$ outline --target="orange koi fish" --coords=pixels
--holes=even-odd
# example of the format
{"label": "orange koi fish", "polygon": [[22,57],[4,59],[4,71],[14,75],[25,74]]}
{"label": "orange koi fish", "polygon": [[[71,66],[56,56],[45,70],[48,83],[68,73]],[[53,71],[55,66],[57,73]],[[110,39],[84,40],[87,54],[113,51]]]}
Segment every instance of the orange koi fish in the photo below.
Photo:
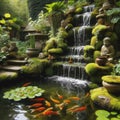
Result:
{"label": "orange koi fish", "polygon": [[78,97],[71,97],[68,99],[75,100],[80,100],[80,98]]}
{"label": "orange koi fish", "polygon": [[57,92],[56,93],[59,99],[63,99],[63,96],[61,95]]}
{"label": "orange koi fish", "polygon": [[69,104],[71,101],[68,99],[67,99],[63,101],[64,103]]}
{"label": "orange koi fish", "polygon": [[50,97],[50,98],[54,103],[59,104],[61,102],[59,100],[55,99],[51,96]]}
{"label": "orange koi fish", "polygon": [[38,102],[44,101],[46,99],[44,98],[33,98],[35,99],[31,99],[31,101]]}
{"label": "orange koi fish", "polygon": [[40,112],[46,109],[45,107],[38,107],[40,108],[33,109],[31,112],[31,113],[36,112]]}
{"label": "orange koi fish", "polygon": [[33,114],[33,118],[36,118],[42,116],[47,112],[53,109],[53,107],[49,107],[51,108],[48,108],[41,113],[34,115]]}
{"label": "orange koi fish", "polygon": [[29,105],[28,108],[36,108],[42,106],[42,103],[34,103],[36,104]]}
{"label": "orange koi fish", "polygon": [[28,82],[24,84],[23,83],[22,87],[25,87],[31,84],[31,82]]}
{"label": "orange koi fish", "polygon": [[60,104],[56,104],[55,107],[59,108],[61,111],[63,109],[66,103],[62,103]]}
{"label": "orange koi fish", "polygon": [[81,106],[83,107],[74,108],[76,109],[72,110],[72,113],[74,113],[86,110],[88,108],[85,106]]}
{"label": "orange koi fish", "polygon": [[74,110],[74,109],[79,107],[79,105],[76,105],[72,106],[72,107],[67,109],[68,113],[69,112],[73,110]]}
{"label": "orange koi fish", "polygon": [[47,116],[52,115],[59,115],[59,112],[50,110],[48,111],[44,112],[41,114]]}
{"label": "orange koi fish", "polygon": [[49,101],[45,100],[45,105],[49,107],[51,106],[51,103]]}

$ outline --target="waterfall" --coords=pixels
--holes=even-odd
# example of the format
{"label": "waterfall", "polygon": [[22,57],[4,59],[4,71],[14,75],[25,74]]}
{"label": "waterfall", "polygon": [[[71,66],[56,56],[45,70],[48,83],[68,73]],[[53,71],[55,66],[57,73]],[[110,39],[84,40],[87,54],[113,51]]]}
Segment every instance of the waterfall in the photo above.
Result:
{"label": "waterfall", "polygon": [[[74,37],[74,42],[73,46],[69,47],[69,51],[67,55],[62,57],[62,64],[56,69],[59,76],[56,75],[51,77],[50,79],[58,83],[63,87],[64,87],[69,90],[76,88],[79,88],[80,91],[84,91],[82,90],[87,87],[88,83],[88,77],[86,73],[84,67],[85,69],[86,62],[85,64],[83,55],[84,53],[83,51],[86,44],[86,40],[89,39],[87,35],[86,34],[86,29],[90,27],[91,17],[91,11],[93,10],[94,6],[95,5],[84,6],[84,13],[83,13],[79,15],[82,19],[82,21],[83,21],[81,25],[78,29],[74,28],[73,27]],[[69,60],[72,60],[70,63]]]}

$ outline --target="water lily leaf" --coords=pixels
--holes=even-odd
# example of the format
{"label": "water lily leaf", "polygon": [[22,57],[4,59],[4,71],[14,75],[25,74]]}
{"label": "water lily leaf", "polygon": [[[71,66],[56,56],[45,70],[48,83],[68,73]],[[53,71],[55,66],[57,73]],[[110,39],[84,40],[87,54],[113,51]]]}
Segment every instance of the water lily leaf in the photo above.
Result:
{"label": "water lily leaf", "polygon": [[111,120],[120,120],[119,118],[113,117],[115,118],[111,118]]}
{"label": "water lily leaf", "polygon": [[105,110],[97,110],[95,113],[96,116],[101,117],[107,117],[111,114],[107,111]]}
{"label": "water lily leaf", "polygon": [[97,117],[97,119],[95,120],[109,120],[109,118],[103,117]]}
{"label": "water lily leaf", "polygon": [[118,114],[117,117],[118,118],[120,119],[120,114]]}
{"label": "water lily leaf", "polygon": [[118,113],[114,111],[110,112],[111,115],[117,115]]}
{"label": "water lily leaf", "polygon": [[28,86],[26,87],[22,87],[10,90],[11,91],[6,91],[3,96],[4,99],[7,99],[16,101],[20,101],[20,100],[28,98],[31,99],[37,96],[40,96],[46,91],[42,89],[37,87],[38,86]]}

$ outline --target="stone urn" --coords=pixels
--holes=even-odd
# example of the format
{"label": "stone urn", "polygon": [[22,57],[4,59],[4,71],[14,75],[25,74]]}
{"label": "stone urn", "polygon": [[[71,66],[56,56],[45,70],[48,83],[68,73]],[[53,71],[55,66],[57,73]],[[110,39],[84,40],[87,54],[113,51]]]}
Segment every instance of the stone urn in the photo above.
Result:
{"label": "stone urn", "polygon": [[105,75],[107,76],[103,76],[102,79],[103,80],[102,83],[103,87],[105,87],[108,91],[109,93],[116,94],[120,94],[120,76],[110,75]]}
{"label": "stone urn", "polygon": [[107,62],[107,58],[105,57],[101,57],[103,56],[96,58],[95,62],[99,65],[101,66],[105,66]]}
{"label": "stone urn", "polygon": [[39,53],[39,50],[35,48],[28,48],[26,51],[27,56],[31,58],[32,57],[38,57]]}

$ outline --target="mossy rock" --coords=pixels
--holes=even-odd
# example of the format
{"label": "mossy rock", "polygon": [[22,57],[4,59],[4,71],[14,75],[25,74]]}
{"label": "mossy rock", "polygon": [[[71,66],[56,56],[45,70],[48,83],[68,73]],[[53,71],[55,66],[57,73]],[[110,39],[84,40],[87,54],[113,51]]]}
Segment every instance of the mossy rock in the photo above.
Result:
{"label": "mossy rock", "polygon": [[97,25],[93,28],[92,33],[93,35],[97,35],[100,34],[98,33],[107,29],[107,26],[105,25]]}
{"label": "mossy rock", "polygon": [[110,75],[105,75],[107,76],[103,76],[102,79],[104,81],[108,83],[119,83],[120,85],[120,76]]}
{"label": "mossy rock", "polygon": [[90,76],[90,80],[95,83],[101,84],[102,82],[101,78],[104,74],[105,75],[111,74],[111,73],[113,69],[113,64],[110,63],[105,65],[106,66],[99,66],[98,64],[94,63],[88,63],[85,67],[85,69],[86,73]]}
{"label": "mossy rock", "polygon": [[58,54],[62,54],[63,52],[62,48],[51,48],[53,49],[49,49],[48,52],[49,54],[53,54],[57,55]]}
{"label": "mossy rock", "polygon": [[78,7],[75,9],[75,13],[78,14],[82,13],[83,9],[82,7]]}
{"label": "mossy rock", "polygon": [[97,41],[97,36],[93,36],[91,39],[90,45],[92,46],[96,46],[95,45]]}
{"label": "mossy rock", "polygon": [[100,53],[102,52],[96,50],[95,52],[94,50],[94,55],[93,56],[95,62],[96,58],[100,57]]}
{"label": "mossy rock", "polygon": [[100,106],[105,108],[106,109],[120,110],[120,97],[119,96],[115,96],[109,93],[106,88],[102,87],[101,87],[94,89],[90,91],[90,94],[92,95],[90,95],[93,102],[99,105]]}
{"label": "mossy rock", "polygon": [[95,49],[94,48],[94,47],[90,45],[86,45],[84,48],[84,55],[85,59],[87,57],[92,57],[93,59],[93,54]]}
{"label": "mossy rock", "polygon": [[30,74],[31,76],[31,74],[35,75],[39,74],[43,74],[44,70],[47,66],[49,66],[50,63],[49,62],[47,59],[31,58],[29,61],[29,64],[24,66],[22,66],[22,73],[26,74]]}
{"label": "mossy rock", "polygon": [[1,71],[0,74],[0,81],[12,80],[17,78],[18,77],[18,73],[14,72]]}

